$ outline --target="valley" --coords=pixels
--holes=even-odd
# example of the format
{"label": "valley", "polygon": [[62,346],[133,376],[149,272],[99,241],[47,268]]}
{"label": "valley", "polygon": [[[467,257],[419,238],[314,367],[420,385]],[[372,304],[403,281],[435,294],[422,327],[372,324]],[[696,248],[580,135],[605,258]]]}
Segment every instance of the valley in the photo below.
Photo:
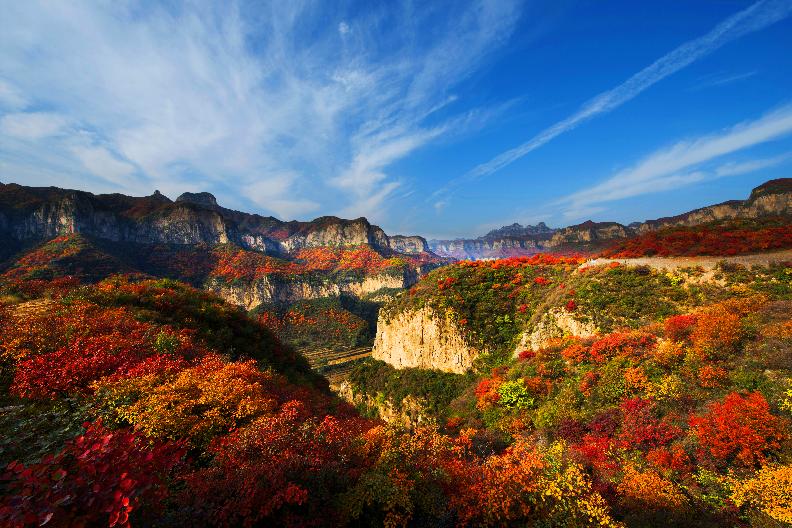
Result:
{"label": "valley", "polygon": [[561,229],[513,224],[476,239],[428,242],[419,236],[389,236],[368,221],[321,217],[309,222],[286,222],[223,208],[210,193],[185,193],[174,202],[158,193],[142,198],[8,184],[0,186],[0,461],[6,472],[0,483],[0,521],[11,526],[33,526],[52,518],[60,525],[109,525],[222,526],[516,526],[780,526],[791,523],[792,455],[792,178],[757,186],[748,198],[635,225],[587,222]]}

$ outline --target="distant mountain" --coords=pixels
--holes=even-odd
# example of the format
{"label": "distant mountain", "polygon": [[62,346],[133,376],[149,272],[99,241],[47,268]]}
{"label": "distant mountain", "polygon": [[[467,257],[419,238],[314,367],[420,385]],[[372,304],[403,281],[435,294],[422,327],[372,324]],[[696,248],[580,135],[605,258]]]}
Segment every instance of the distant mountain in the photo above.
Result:
{"label": "distant mountain", "polygon": [[544,222],[540,222],[535,226],[528,225],[524,227],[517,223],[497,229],[491,231],[478,239],[494,239],[506,237],[537,236],[535,235],[548,235],[552,236],[559,229],[550,229]]}
{"label": "distant mountain", "polygon": [[613,222],[596,222],[588,221],[561,229],[551,229],[541,222],[536,226],[523,227],[517,223],[491,231],[486,235],[477,239],[433,240],[428,243],[434,253],[451,258],[473,260],[529,256],[542,252],[571,252],[596,253],[608,246],[608,241],[622,240],[666,227],[696,225],[717,220],[743,218],[752,219],[767,216],[792,216],[792,178],[782,178],[769,181],[752,190],[750,197],[746,200],[733,200],[695,210],[676,216],[631,223],[627,226]]}

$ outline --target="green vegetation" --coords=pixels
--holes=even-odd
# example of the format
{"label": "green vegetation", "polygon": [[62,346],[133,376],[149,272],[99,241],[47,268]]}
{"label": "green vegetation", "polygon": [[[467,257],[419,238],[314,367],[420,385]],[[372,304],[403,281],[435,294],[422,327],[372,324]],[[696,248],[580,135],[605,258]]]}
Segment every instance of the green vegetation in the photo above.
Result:
{"label": "green vegetation", "polygon": [[414,368],[397,369],[384,362],[369,358],[358,363],[351,372],[348,379],[354,393],[370,395],[383,401],[387,399],[398,407],[406,397],[410,396],[419,400],[429,415],[441,421],[445,418],[452,401],[460,396],[469,385],[478,378],[473,375],[459,375],[436,370],[429,370]]}

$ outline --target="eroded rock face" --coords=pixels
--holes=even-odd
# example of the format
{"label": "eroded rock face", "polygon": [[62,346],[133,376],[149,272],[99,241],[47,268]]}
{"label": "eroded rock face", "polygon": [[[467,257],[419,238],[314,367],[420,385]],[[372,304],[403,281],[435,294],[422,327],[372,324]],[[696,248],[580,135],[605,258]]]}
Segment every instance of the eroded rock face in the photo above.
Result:
{"label": "eroded rock face", "polygon": [[378,321],[377,332],[372,357],[386,362],[397,368],[415,367],[427,369],[436,369],[456,373],[464,373],[471,368],[474,359],[484,351],[470,346],[454,322],[430,308],[426,307],[415,311],[402,312],[389,320],[381,313]]}
{"label": "eroded rock face", "polygon": [[235,225],[216,212],[184,202],[183,205],[176,206],[168,209],[156,219],[138,222],[129,228],[124,239],[129,242],[177,244],[197,244],[202,243],[221,244],[233,241],[236,237]]}
{"label": "eroded rock face", "polygon": [[547,245],[550,247],[566,243],[588,242],[600,240],[609,240],[617,238],[625,237],[634,233],[631,229],[618,223],[610,222],[595,223],[591,221],[588,221],[578,225],[568,227],[556,233]]}
{"label": "eroded rock face", "polygon": [[117,241],[123,240],[123,231],[121,223],[115,214],[110,211],[88,193],[77,191],[71,193],[54,203],[45,203],[25,219],[11,227],[11,234],[19,240],[37,237],[52,237],[65,234],[82,233]]}
{"label": "eroded rock face", "polygon": [[423,406],[419,400],[410,395],[404,398],[398,406],[388,399],[380,402],[368,395],[354,394],[349,382],[345,381],[338,386],[330,386],[342,399],[356,405],[362,404],[371,409],[376,408],[380,418],[387,423],[410,430],[414,430],[419,427],[428,425],[431,421],[427,416]]}
{"label": "eroded rock face", "polygon": [[551,310],[545,314],[532,332],[523,332],[521,340],[514,352],[513,356],[517,357],[519,353],[525,350],[537,351],[553,339],[562,337],[566,335],[573,335],[581,337],[590,337],[596,334],[596,326],[592,323],[586,323],[576,320],[574,314],[565,310]]}
{"label": "eroded rock face", "polygon": [[281,252],[291,252],[303,248],[334,247],[353,246],[367,244],[374,247],[389,248],[388,237],[379,227],[371,225],[364,217],[356,220],[335,222],[312,230],[306,234],[300,233],[278,242]]}
{"label": "eroded rock face", "polygon": [[221,296],[227,301],[250,311],[260,304],[267,304],[286,305],[297,301],[322,297],[347,295],[360,297],[383,288],[405,288],[410,287],[418,282],[420,275],[418,271],[406,270],[402,276],[377,275],[357,281],[341,282],[318,282],[314,283],[300,280],[286,280],[266,276],[254,282],[245,284],[233,284],[218,282],[207,284],[206,289]]}
{"label": "eroded rock face", "polygon": [[407,236],[395,235],[397,236],[388,237],[388,245],[392,250],[403,253],[412,254],[416,254],[430,251],[428,243],[423,237],[417,236]]}
{"label": "eroded rock face", "polygon": [[674,217],[668,217],[645,222],[636,229],[637,234],[641,234],[666,227],[681,226],[691,226],[716,220],[739,218],[756,218],[771,215],[788,216],[792,215],[792,193],[763,194],[760,187],[752,192],[751,197],[746,201],[736,200],[695,210],[685,214]]}
{"label": "eroded rock face", "polygon": [[444,241],[433,242],[430,246],[432,251],[438,254],[461,259],[470,259],[475,260],[481,258],[488,258],[492,256],[497,256],[497,253],[509,249],[520,249],[532,251],[538,251],[542,249],[544,241],[528,238],[519,238],[505,237],[497,239],[479,239]]}

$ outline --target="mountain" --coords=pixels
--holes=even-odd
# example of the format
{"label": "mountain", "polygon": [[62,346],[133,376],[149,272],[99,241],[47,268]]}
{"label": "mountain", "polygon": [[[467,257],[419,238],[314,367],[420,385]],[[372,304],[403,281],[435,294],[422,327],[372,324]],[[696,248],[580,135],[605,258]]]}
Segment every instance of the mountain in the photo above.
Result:
{"label": "mountain", "polygon": [[523,227],[516,223],[491,231],[486,235],[477,239],[433,240],[429,244],[432,251],[443,256],[460,260],[482,260],[534,255],[543,252],[566,254],[570,253],[594,255],[609,247],[610,241],[618,241],[665,228],[677,226],[692,226],[719,220],[734,219],[754,219],[769,216],[792,216],[792,178],[782,178],[769,181],[752,190],[748,200],[734,200],[698,209],[676,216],[631,223],[627,226],[614,222],[596,222],[588,221],[561,229],[551,229],[541,222],[536,226]]}
{"label": "mountain", "polygon": [[0,236],[5,246],[0,254],[0,278],[19,280],[48,280],[72,274],[92,282],[116,273],[172,278],[215,292],[234,304],[250,309],[261,303],[287,304],[301,300],[340,295],[364,296],[377,290],[409,287],[428,271],[448,262],[427,250],[428,245],[423,237],[389,236],[363,218],[351,220],[323,216],[310,222],[287,222],[219,207],[214,196],[208,193],[185,193],[174,202],[157,191],[149,197],[133,197],[120,194],[93,195],[87,192],[52,187],[40,188],[0,183]]}
{"label": "mountain", "polygon": [[524,227],[517,223],[497,229],[491,231],[478,239],[495,239],[505,237],[516,237],[538,235],[551,235],[559,230],[548,228],[544,222],[540,222],[535,226],[528,225]]}

